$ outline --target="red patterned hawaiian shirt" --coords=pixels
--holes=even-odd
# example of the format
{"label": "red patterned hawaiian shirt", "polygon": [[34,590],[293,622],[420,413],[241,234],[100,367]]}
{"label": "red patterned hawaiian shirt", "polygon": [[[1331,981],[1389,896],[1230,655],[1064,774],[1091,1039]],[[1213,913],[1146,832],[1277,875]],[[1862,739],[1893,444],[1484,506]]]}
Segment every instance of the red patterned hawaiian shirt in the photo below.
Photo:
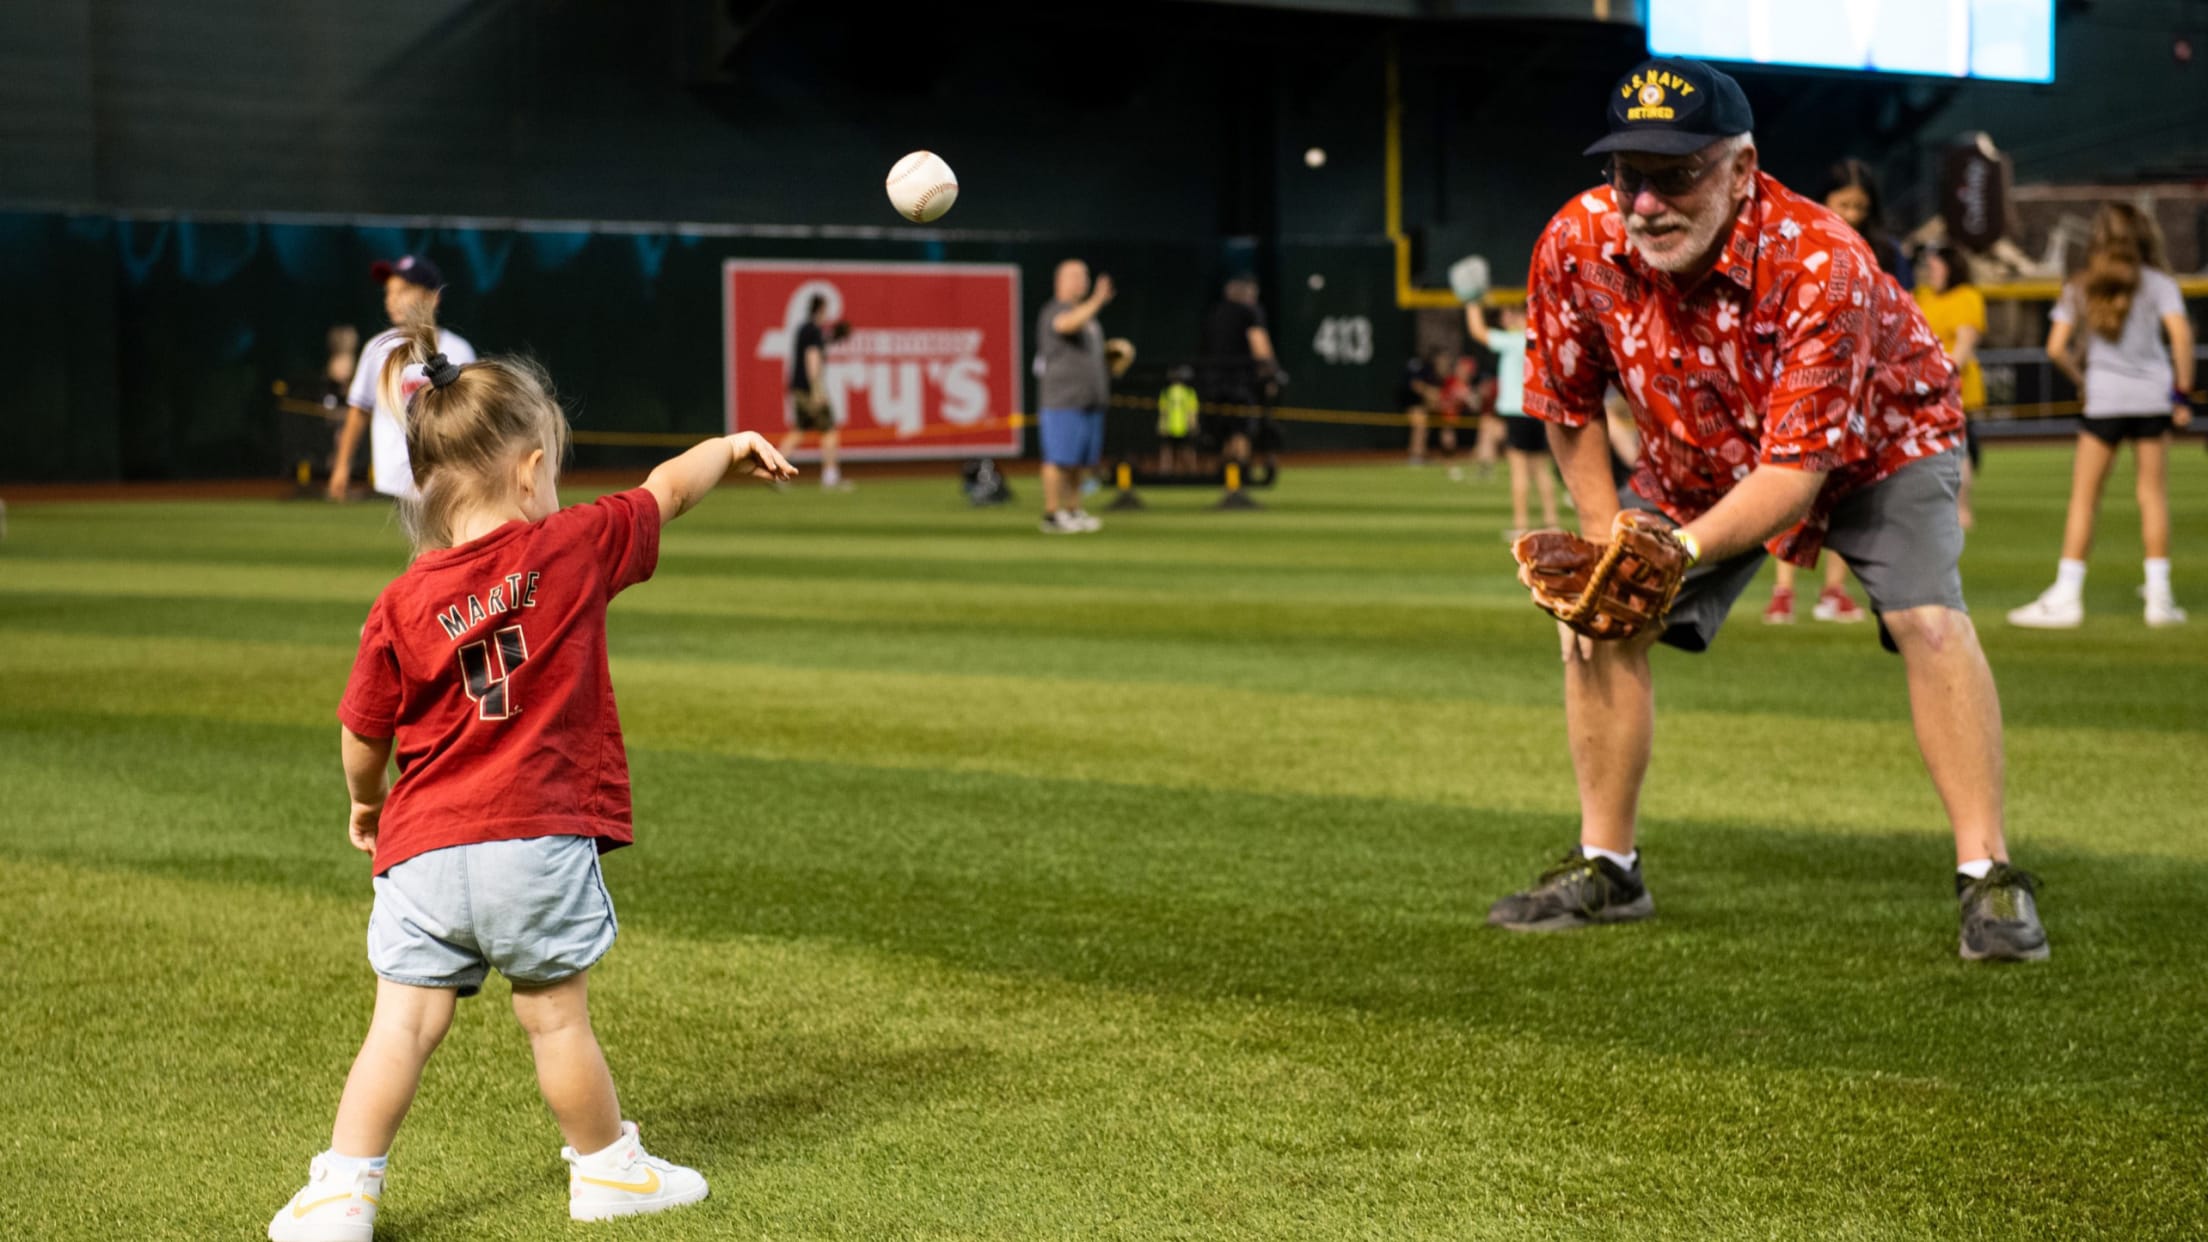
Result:
{"label": "red patterned hawaiian shirt", "polygon": [[1527,413],[1565,426],[1581,426],[1600,413],[1605,389],[1615,383],[1631,406],[1643,441],[1631,487],[1681,523],[1702,515],[1760,463],[1830,473],[1807,519],[1769,542],[1772,553],[1806,565],[1815,561],[1832,507],[1846,495],[1960,443],[1963,421],[1955,372],[1910,295],[1880,269],[1859,234],[1832,212],[1758,173],[1754,195],[1743,204],[1715,269],[1687,291],[1630,252],[1614,191],[1606,186],[1583,193],[1556,214],[1537,245],[1528,280]]}

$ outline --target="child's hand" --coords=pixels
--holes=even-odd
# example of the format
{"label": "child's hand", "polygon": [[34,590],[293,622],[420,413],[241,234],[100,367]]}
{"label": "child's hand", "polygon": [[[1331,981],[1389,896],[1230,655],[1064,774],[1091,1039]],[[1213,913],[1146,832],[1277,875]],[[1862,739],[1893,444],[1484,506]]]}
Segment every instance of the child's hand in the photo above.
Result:
{"label": "child's hand", "polygon": [[785,481],[795,478],[798,472],[771,443],[754,432],[742,432],[728,438],[738,468],[746,470],[755,477],[775,481]]}
{"label": "child's hand", "polygon": [[371,805],[355,802],[351,806],[349,837],[353,846],[363,852],[374,853],[380,826],[381,803]]}

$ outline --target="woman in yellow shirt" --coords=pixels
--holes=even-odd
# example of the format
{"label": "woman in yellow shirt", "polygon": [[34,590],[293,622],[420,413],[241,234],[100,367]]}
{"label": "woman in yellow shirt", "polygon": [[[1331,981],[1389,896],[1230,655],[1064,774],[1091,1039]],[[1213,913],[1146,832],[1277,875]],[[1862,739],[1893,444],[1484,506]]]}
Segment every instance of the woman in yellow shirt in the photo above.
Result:
{"label": "woman in yellow shirt", "polygon": [[1913,293],[1948,356],[1960,370],[1961,401],[1966,415],[1967,462],[1958,499],[1960,524],[1967,530],[1975,523],[1970,505],[1973,478],[1980,466],[1981,454],[1973,423],[1986,403],[1984,383],[1976,352],[1987,328],[1984,295],[1970,282],[1967,264],[1960,251],[1950,244],[1927,249],[1920,268],[1925,279]]}

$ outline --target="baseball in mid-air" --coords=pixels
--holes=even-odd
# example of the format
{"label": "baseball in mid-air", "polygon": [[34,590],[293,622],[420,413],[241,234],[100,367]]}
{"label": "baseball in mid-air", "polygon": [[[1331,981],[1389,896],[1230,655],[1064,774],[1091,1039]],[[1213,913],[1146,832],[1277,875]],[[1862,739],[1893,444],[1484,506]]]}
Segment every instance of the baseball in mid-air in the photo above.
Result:
{"label": "baseball in mid-air", "polygon": [[891,169],[886,180],[886,189],[891,202],[900,215],[914,223],[928,223],[940,218],[951,208],[958,195],[958,180],[948,164],[939,155],[921,149],[904,156]]}

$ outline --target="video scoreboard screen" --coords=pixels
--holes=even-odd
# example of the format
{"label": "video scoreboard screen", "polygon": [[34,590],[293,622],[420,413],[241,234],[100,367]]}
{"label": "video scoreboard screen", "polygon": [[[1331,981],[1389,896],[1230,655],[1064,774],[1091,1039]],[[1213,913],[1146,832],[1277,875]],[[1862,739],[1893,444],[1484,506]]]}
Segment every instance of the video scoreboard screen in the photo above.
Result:
{"label": "video scoreboard screen", "polygon": [[2054,0],[1646,0],[1648,44],[1653,54],[1857,71],[2046,83],[2054,79]]}

